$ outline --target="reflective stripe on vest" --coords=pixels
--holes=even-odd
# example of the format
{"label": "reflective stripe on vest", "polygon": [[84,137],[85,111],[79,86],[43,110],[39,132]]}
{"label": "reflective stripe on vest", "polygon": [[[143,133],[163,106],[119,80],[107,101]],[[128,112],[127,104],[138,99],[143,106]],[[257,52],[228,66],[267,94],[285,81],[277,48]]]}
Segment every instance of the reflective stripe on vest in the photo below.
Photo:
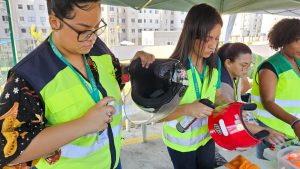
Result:
{"label": "reflective stripe on vest", "polygon": [[[296,117],[300,118],[300,90],[296,90],[300,85],[300,78],[299,74],[295,71],[288,61],[279,52],[265,61],[273,65],[277,75],[278,79],[275,94],[275,103],[288,113]],[[259,86],[257,82],[259,77],[255,76],[256,80],[254,81],[253,86],[251,98],[252,98],[253,102],[257,104],[257,108],[254,112],[255,117],[263,123],[268,126],[287,135],[290,138],[294,138],[295,134],[293,130],[290,125],[275,117],[263,107],[260,97]]]}
{"label": "reflective stripe on vest", "polygon": [[[207,123],[207,118],[200,120],[202,119],[196,120],[192,126],[184,133],[180,133],[176,128],[176,124],[185,117],[180,117],[176,119],[169,122],[164,123],[164,127],[162,137],[165,144],[169,147],[177,151],[184,152],[188,152],[197,150],[201,146],[205,145],[211,138],[208,130]],[[206,76],[204,80],[204,86],[202,86],[200,78],[197,73],[196,76],[200,90],[202,88],[201,94],[201,98],[209,98],[213,103],[215,99],[216,89],[217,85],[219,76],[218,75],[218,70],[214,67],[212,77],[210,84],[208,84],[208,66],[206,70]],[[189,82],[189,86],[187,90],[180,103],[180,105],[194,102],[197,98],[195,94],[195,90],[194,86],[192,73],[190,69],[187,71]]]}
{"label": "reflective stripe on vest", "polygon": [[[93,145],[85,147],[69,144],[66,145],[61,148],[61,156],[71,158],[81,158],[89,155],[96,152],[106,144],[108,144],[108,142],[107,129],[103,131],[103,132],[98,138],[98,139]],[[120,125],[112,127],[113,132],[114,134],[114,138],[118,137],[119,133],[120,134],[122,127],[121,123]]]}

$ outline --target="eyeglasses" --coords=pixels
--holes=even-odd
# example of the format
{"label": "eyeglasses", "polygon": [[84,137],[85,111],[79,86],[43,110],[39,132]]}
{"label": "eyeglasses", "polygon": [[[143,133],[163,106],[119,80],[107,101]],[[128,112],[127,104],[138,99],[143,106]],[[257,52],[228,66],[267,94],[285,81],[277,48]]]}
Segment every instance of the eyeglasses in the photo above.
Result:
{"label": "eyeglasses", "polygon": [[88,40],[94,35],[98,36],[102,34],[105,30],[107,25],[105,21],[102,18],[100,22],[100,27],[93,31],[91,30],[79,31],[66,22],[62,19],[58,17],[59,21],[60,20],[79,35],[77,37],[78,42],[83,42]]}

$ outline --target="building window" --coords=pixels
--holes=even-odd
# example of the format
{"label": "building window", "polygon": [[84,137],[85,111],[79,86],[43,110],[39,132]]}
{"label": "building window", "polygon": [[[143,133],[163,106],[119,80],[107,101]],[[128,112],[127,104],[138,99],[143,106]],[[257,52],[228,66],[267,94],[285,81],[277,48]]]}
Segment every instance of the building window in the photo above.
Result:
{"label": "building window", "polygon": [[110,7],[110,11],[114,11],[114,7]]}
{"label": "building window", "polygon": [[123,17],[122,22],[123,23],[125,23],[125,19]]}
{"label": "building window", "polygon": [[144,23],[146,23],[146,19],[144,19]]}
{"label": "building window", "polygon": [[23,5],[22,4],[18,4],[18,9],[23,9]]}
{"label": "building window", "polygon": [[101,9],[102,13],[104,11],[104,7],[102,5]]}
{"label": "building window", "polygon": [[21,28],[21,33],[26,33],[26,29],[25,28]]}
{"label": "building window", "polygon": [[142,29],[138,29],[138,33],[141,33],[142,31]]}
{"label": "building window", "polygon": [[35,22],[35,17],[29,17],[28,20],[28,22]]}
{"label": "building window", "polygon": [[43,33],[47,33],[47,29],[43,28],[42,31]]}
{"label": "building window", "polygon": [[131,29],[131,32],[134,33],[135,33],[135,29]]}
{"label": "building window", "polygon": [[155,29],[155,31],[159,31],[159,29]]}
{"label": "building window", "polygon": [[150,23],[152,23],[152,19],[150,19]]}
{"label": "building window", "polygon": [[9,29],[10,28],[5,28],[4,32],[5,30],[5,34],[8,34],[10,32]]}
{"label": "building window", "polygon": [[171,15],[174,15],[174,11],[171,11]]}
{"label": "building window", "polygon": [[27,5],[27,9],[30,10],[34,10],[33,5]]}
{"label": "building window", "polygon": [[155,10],[155,14],[158,14],[158,10]]}
{"label": "building window", "polygon": [[174,20],[171,20],[170,23],[173,24],[174,24]]}
{"label": "building window", "polygon": [[126,29],[123,28],[122,31],[122,33],[126,33]]}
{"label": "building window", "polygon": [[142,23],[142,19],[138,19],[138,23]]}
{"label": "building window", "polygon": [[46,17],[40,17],[40,21],[42,22],[46,22]]}
{"label": "building window", "polygon": [[133,17],[131,20],[132,23],[135,23],[135,19]]}
{"label": "building window", "polygon": [[158,19],[156,19],[155,22],[157,25],[159,23]]}
{"label": "building window", "polygon": [[114,18],[110,18],[110,22],[114,22]]}
{"label": "building window", "polygon": [[2,20],[4,21],[8,21],[8,16],[2,16]]}
{"label": "building window", "polygon": [[45,5],[39,5],[39,10],[45,10]]}
{"label": "building window", "polygon": [[150,10],[149,13],[152,13],[152,10]]}
{"label": "building window", "polygon": [[19,21],[25,21],[25,18],[23,17],[18,18],[21,20]]}

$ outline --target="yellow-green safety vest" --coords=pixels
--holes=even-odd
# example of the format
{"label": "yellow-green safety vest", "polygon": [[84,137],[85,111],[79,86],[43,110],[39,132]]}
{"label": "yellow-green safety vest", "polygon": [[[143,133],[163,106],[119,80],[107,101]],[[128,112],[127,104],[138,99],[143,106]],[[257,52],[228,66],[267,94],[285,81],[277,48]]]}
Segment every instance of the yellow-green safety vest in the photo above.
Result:
{"label": "yellow-green safety vest", "polygon": [[[176,128],[176,124],[186,117],[180,117],[176,119],[165,123],[164,122],[163,128],[163,132],[162,137],[165,144],[169,147],[177,151],[184,152],[189,152],[197,150],[200,146],[204,146],[211,138],[208,128],[208,119],[206,118],[196,120],[184,133],[179,132]],[[213,68],[212,78],[209,84],[208,71],[208,64],[206,70],[206,76],[204,79],[204,84],[203,88],[200,78],[198,74],[196,74],[198,85],[200,89],[202,88],[201,94],[201,98],[209,98],[213,102],[215,101],[215,97],[217,88],[217,84],[220,83],[219,78],[220,80],[219,72],[217,68]],[[185,94],[180,102],[180,105],[194,102],[197,98],[195,93],[195,89],[193,80],[192,72],[190,68],[187,72],[189,81],[189,85],[187,89]],[[219,65],[220,67],[220,62]]]}
{"label": "yellow-green safety vest", "polygon": [[[275,93],[275,103],[285,110],[287,113],[291,114],[296,117],[300,118],[300,90],[298,89],[300,85],[300,75],[291,65],[284,56],[282,56],[279,52],[274,55],[265,61],[270,63],[275,69],[278,80]],[[290,125],[275,117],[263,107],[260,96],[259,87],[258,76],[256,76],[254,82],[253,81],[252,98],[253,102],[257,104],[257,108],[254,112],[255,117],[263,123],[270,127],[287,135],[288,137],[293,138],[296,136],[293,130]],[[300,65],[300,60],[296,60],[299,67]],[[258,71],[260,70],[258,67]]]}
{"label": "yellow-green safety vest", "polygon": [[[87,112],[95,103],[74,72],[68,67],[67,67],[56,74],[55,78],[50,81],[40,92],[41,95],[45,103],[45,116],[48,122],[47,125],[51,126],[67,122],[79,118]],[[43,158],[38,162],[37,167],[39,169],[86,169],[109,169],[111,164],[111,159],[107,129],[100,136],[99,133],[88,134],[77,139],[66,145],[61,148],[61,157],[55,164],[49,165]],[[122,127],[121,123],[122,117],[121,106],[122,104],[119,86],[116,80],[112,59],[110,55],[105,54],[100,56],[91,56],[91,59],[96,63],[101,83],[107,92],[107,96],[113,96],[116,100],[115,105],[116,111],[111,125],[114,137],[114,141],[116,152],[116,162],[114,168],[118,165],[119,161],[122,135]],[[99,91],[101,98],[103,98],[101,94]]]}

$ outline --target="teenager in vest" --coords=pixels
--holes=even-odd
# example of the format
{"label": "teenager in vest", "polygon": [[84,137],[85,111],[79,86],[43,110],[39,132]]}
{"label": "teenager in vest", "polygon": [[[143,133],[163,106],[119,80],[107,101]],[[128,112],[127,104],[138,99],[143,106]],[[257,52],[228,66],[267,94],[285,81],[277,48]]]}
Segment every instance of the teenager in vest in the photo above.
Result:
{"label": "teenager in vest", "polygon": [[[209,169],[214,168],[215,152],[215,144],[209,133],[207,125],[207,117],[212,114],[213,109],[199,102],[199,99],[207,98],[216,104],[225,102],[221,98],[216,100],[215,99],[217,94],[221,96],[220,83],[220,77],[219,73],[221,65],[215,54],[215,50],[218,44],[222,26],[222,19],[219,13],[212,7],[206,4],[200,4],[192,7],[187,14],[181,34],[177,45],[171,57],[172,58],[180,60],[186,67],[189,80],[189,86],[178,107],[174,112],[164,119],[165,123],[163,129],[163,140],[166,145],[174,167],[176,169]],[[188,116],[198,118],[198,120],[194,122],[188,130],[183,133],[179,132],[176,128],[176,124]]]}
{"label": "teenager in vest", "polygon": [[[220,47],[217,52],[222,64],[221,73],[221,86],[222,94],[232,102],[237,102],[235,101],[243,102],[241,97],[245,93],[242,93],[241,79],[247,76],[248,71],[251,64],[252,56],[252,52],[250,48],[246,45],[242,43],[228,43]],[[265,130],[269,131],[269,136],[265,140],[272,144],[278,144],[283,143],[286,138],[282,133],[276,131],[269,128],[263,127],[257,125],[256,121],[251,112],[249,113],[244,112],[245,124],[250,131],[255,134],[260,131]]]}
{"label": "teenager in vest", "polygon": [[[297,137],[300,138],[300,90],[298,89],[300,85],[300,19],[283,19],[273,26],[268,35],[269,45],[275,50],[279,50],[279,51],[262,63],[258,68],[253,84],[252,95],[252,100],[259,106],[255,112],[255,115],[261,125],[266,126],[285,134],[290,139]],[[260,144],[257,148],[257,158],[263,158],[263,152],[265,148],[265,144]]]}
{"label": "teenager in vest", "polygon": [[[115,68],[119,68],[118,62],[103,42],[97,37],[103,32],[106,25],[101,18],[101,11],[100,0],[69,0],[65,1],[57,0],[47,0],[50,25],[53,31],[45,41],[15,66],[11,70],[3,93],[0,99],[1,150],[0,160],[0,167],[9,166],[23,167],[35,165],[39,168],[46,169],[46,168],[65,169],[69,168],[76,169],[93,168],[98,169],[121,168],[119,159],[121,146],[122,130],[121,94],[117,79],[121,76],[115,73]],[[134,58],[141,58],[144,66],[148,67],[154,60],[152,55],[140,52]]]}

